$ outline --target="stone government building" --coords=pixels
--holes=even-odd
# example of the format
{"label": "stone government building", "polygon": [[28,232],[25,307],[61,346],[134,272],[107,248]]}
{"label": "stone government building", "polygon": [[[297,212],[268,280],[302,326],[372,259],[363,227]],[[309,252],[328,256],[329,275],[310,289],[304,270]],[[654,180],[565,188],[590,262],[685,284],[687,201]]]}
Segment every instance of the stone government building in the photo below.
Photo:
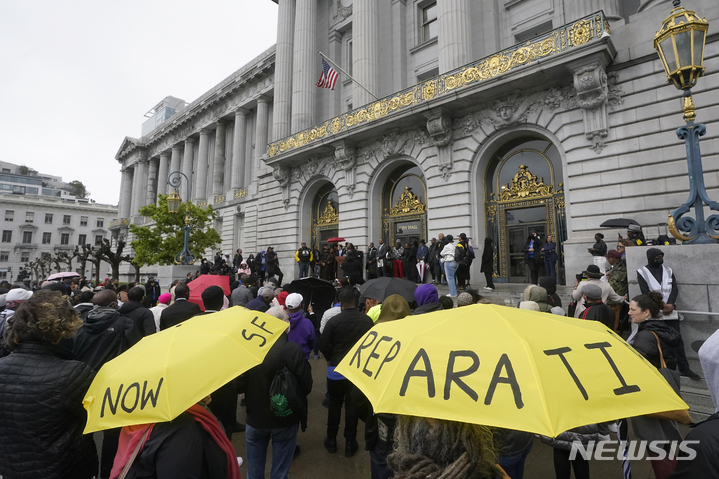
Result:
{"label": "stone government building", "polygon": [[[223,254],[242,246],[245,255],[276,246],[284,273],[296,276],[293,255],[300,241],[317,244],[338,234],[362,249],[379,238],[409,240],[466,232],[479,253],[486,235],[496,240],[495,270],[499,281],[528,282],[521,250],[530,229],[556,237],[562,248],[560,266],[569,278],[592,262],[586,250],[603,220],[624,215],[646,225],[665,224],[668,213],[687,199],[688,183],[685,147],[673,131],[682,124],[679,91],[669,84],[651,42],[671,8],[671,2],[648,0],[437,0],[279,0],[278,43],[188,105],[174,98],[156,107],[155,127],[138,139],[126,136],[116,156],[122,171],[119,219],[109,225],[114,235],[126,233],[128,223],[143,224],[137,209],[167,192],[167,173],[179,170],[191,178],[191,200],[216,207]],[[713,0],[695,0],[683,5],[711,22],[705,49],[706,74],[693,91],[699,119],[709,131],[701,141],[707,190],[712,198],[719,199],[719,73],[719,4]],[[319,49],[373,93],[368,93],[341,74],[334,91],[315,87],[321,72]],[[665,232],[661,226],[647,232],[649,237]],[[605,232],[612,248],[616,231]],[[479,263],[475,261],[473,275],[479,277]]]}

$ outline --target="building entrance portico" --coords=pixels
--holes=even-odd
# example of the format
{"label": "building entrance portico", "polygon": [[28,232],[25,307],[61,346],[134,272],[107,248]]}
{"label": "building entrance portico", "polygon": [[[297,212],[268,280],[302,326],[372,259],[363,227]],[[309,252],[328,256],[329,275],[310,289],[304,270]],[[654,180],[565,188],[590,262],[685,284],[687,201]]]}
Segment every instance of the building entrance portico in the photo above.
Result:
{"label": "building entrance portico", "polygon": [[383,237],[388,239],[391,246],[399,240],[402,245],[427,238],[427,223],[426,188],[421,169],[416,166],[405,166],[396,169],[387,180],[383,189],[382,198],[382,227]]}

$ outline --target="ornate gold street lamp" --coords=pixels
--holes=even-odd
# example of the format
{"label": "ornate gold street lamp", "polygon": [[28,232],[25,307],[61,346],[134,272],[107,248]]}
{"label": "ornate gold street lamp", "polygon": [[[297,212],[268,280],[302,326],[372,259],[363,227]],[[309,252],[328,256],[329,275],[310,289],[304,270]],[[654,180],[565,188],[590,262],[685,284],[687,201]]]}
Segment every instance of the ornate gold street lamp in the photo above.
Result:
{"label": "ornate gold street lamp", "polygon": [[[673,9],[654,38],[654,47],[658,54],[667,75],[667,81],[684,92],[682,106],[683,115],[686,125],[676,129],[677,136],[685,141],[687,155],[690,190],[689,200],[669,214],[668,223],[672,235],[681,240],[692,244],[715,243],[719,237],[719,215],[714,215],[704,218],[704,204],[712,210],[719,211],[719,204],[709,199],[705,189],[699,140],[706,132],[706,125],[693,123],[696,117],[695,108],[691,94],[691,88],[695,86],[699,77],[703,76],[705,69],[703,63],[704,49],[709,23],[694,12],[681,7],[680,0],[673,0]],[[696,218],[682,216],[694,207]]]}

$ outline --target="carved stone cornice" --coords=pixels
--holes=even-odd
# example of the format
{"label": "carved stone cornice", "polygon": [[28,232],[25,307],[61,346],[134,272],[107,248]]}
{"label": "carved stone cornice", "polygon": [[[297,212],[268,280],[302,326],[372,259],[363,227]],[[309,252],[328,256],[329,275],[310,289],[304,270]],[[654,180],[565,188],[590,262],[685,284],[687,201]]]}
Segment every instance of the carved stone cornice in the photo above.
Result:
{"label": "carved stone cornice", "polygon": [[426,127],[432,142],[438,149],[438,167],[442,174],[443,181],[448,181],[453,164],[451,143],[453,136],[452,121],[448,113],[443,109],[436,109],[425,115],[427,118]]}
{"label": "carved stone cornice", "polygon": [[608,134],[608,118],[607,107],[609,95],[608,88],[608,78],[603,64],[599,62],[594,62],[572,68],[577,99],[577,104],[582,108],[585,131],[585,136],[593,143],[590,147],[598,154],[603,150],[605,138]]}

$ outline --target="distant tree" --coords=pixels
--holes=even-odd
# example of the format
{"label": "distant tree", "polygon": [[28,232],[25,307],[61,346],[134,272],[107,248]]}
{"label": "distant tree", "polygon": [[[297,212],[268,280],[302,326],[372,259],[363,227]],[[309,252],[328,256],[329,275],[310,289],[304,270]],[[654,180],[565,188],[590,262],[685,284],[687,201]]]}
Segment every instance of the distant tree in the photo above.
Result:
{"label": "distant tree", "polygon": [[19,174],[24,175],[28,175],[30,170],[27,166],[23,165],[21,165],[18,169]]}
{"label": "distant tree", "polygon": [[63,270],[69,272],[72,267],[72,263],[73,259],[77,257],[77,249],[71,251],[59,251],[56,255],[54,259],[55,263],[65,265]]}
{"label": "distant tree", "polygon": [[100,257],[102,261],[110,264],[112,272],[112,279],[119,279],[119,267],[122,262],[130,261],[130,256],[122,254],[127,242],[122,238],[117,239],[114,244],[114,251],[113,248],[113,243],[109,240],[105,238],[101,244],[97,248],[95,254]]}
{"label": "distant tree", "polygon": [[143,265],[137,262],[136,261],[136,256],[130,259],[130,264],[134,267],[135,273],[135,277],[134,281],[138,283],[140,282],[140,276],[141,268]]}
{"label": "distant tree", "polygon": [[80,265],[80,269],[79,273],[81,277],[86,277],[86,270],[87,262],[92,260],[94,253],[94,249],[91,245],[87,243],[81,246],[76,246],[74,251],[74,255],[78,260]]}
{"label": "distant tree", "polygon": [[141,266],[154,264],[165,265],[175,264],[175,256],[183,251],[184,243],[185,210],[189,208],[189,223],[191,227],[189,242],[189,250],[199,259],[206,249],[213,249],[220,243],[221,239],[217,231],[210,226],[216,215],[211,205],[204,209],[189,202],[182,203],[178,213],[174,216],[169,214],[166,195],[158,195],[158,203],[145,206],[139,209],[140,214],[151,219],[153,223],[145,226],[130,225],[130,231],[136,238],[130,243],[135,253],[133,262]]}
{"label": "distant tree", "polygon": [[74,195],[78,198],[87,198],[90,194],[90,193],[82,182],[78,180],[74,180],[68,183],[72,190]]}

